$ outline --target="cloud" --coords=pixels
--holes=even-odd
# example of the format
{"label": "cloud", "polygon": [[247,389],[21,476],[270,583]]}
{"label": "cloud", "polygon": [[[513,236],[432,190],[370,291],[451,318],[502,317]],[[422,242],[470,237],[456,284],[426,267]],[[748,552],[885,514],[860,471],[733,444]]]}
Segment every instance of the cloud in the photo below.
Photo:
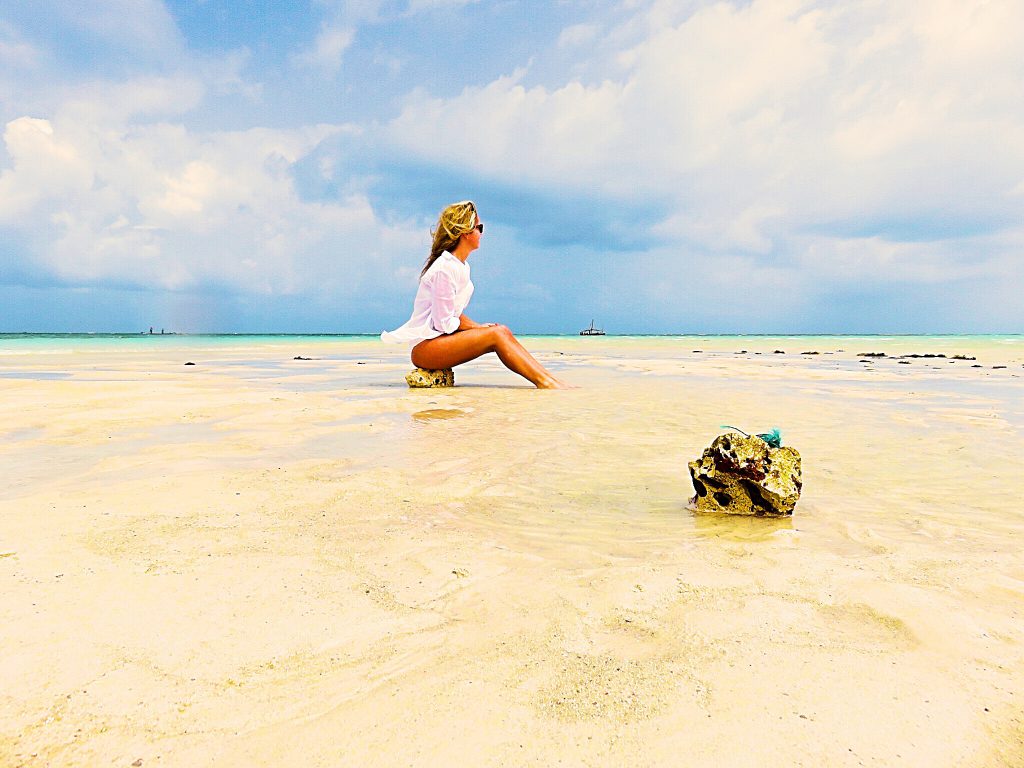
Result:
{"label": "cloud", "polygon": [[599,29],[596,24],[588,23],[580,23],[564,28],[558,38],[557,45],[560,47],[574,47],[589,43],[598,37]]}
{"label": "cloud", "polygon": [[[146,74],[100,76],[88,69],[71,74],[39,72],[47,87],[28,81],[17,83],[6,110],[0,161],[0,239],[12,247],[0,248],[0,283],[71,288],[216,293],[220,295],[280,297],[290,296],[344,298],[392,291],[392,254],[422,249],[423,227],[392,215],[383,216],[362,192],[349,158],[336,157],[316,170],[326,184],[339,177],[343,188],[328,198],[303,198],[296,184],[296,170],[326,139],[361,131],[351,125],[313,123],[273,129],[243,126],[235,130],[206,127],[230,122],[216,104],[227,97],[260,98],[259,88],[240,75],[250,57],[243,50],[217,58],[184,53],[169,71]],[[172,51],[181,39],[158,4],[99,3],[96,18],[84,18],[82,4],[64,6],[56,26],[73,30],[74,42],[108,37],[114,47],[149,43]],[[344,46],[327,35],[319,52],[326,55]],[[13,45],[21,38],[4,26],[0,40]],[[195,115],[214,105],[213,119],[195,121]]]}
{"label": "cloud", "polygon": [[288,130],[255,129],[198,133],[170,123],[112,125],[100,122],[84,123],[59,114],[52,120],[22,117],[8,123],[3,138],[13,165],[0,175],[0,226],[33,241],[28,257],[62,284],[158,287],[176,291],[216,286],[228,291],[273,295],[330,291],[341,297],[387,281],[390,274],[389,247],[405,246],[420,236],[403,224],[383,224],[366,198],[356,194],[332,201],[310,202],[299,199],[290,170],[322,141],[345,128],[324,125]]}
{"label": "cloud", "polygon": [[[1024,9],[1016,0],[908,2],[780,0],[558,4],[528,30],[490,28],[475,40],[488,51],[428,52],[403,35],[435,40],[455,2],[317,1],[318,18],[304,18],[280,39],[234,37],[232,53],[216,56],[191,51],[164,6],[154,0],[75,0],[54,8],[43,23],[31,4],[15,4],[0,25],[0,284],[69,286],[75,290],[164,290],[177,295],[230,295],[240,316],[257,317],[264,298],[331,313],[331,302],[390,315],[409,298],[432,217],[449,200],[474,197],[488,223],[487,249],[478,263],[480,306],[529,330],[551,330],[561,317],[597,314],[618,330],[747,330],[766,327],[765,302],[806,330],[842,330],[825,321],[860,304],[876,315],[903,293],[917,302],[904,316],[925,320],[948,307],[971,311],[958,286],[969,286],[978,317],[1024,320],[1020,309],[993,307],[1021,290],[1024,208],[1024,63],[1017,45]],[[515,14],[478,3],[457,12],[471,24]],[[307,88],[296,88],[290,65],[308,70]],[[382,78],[383,62],[394,62],[402,77]],[[209,30],[186,27],[194,43]]]}
{"label": "cloud", "polygon": [[11,25],[0,20],[0,64],[11,69],[26,69],[36,66],[41,54],[37,48],[21,38]]}
{"label": "cloud", "polygon": [[[691,248],[754,254],[785,253],[807,230],[834,228],[838,236],[854,222],[880,222],[875,237],[886,239],[885,221],[895,218],[925,230],[939,215],[954,223],[938,235],[1001,230],[1021,218],[1021,200],[1011,194],[1024,174],[1024,109],[1013,95],[1024,89],[1024,71],[1012,31],[1024,25],[1024,7],[1015,1],[861,4],[757,1],[746,4],[716,3],[667,20],[665,3],[647,8],[643,39],[606,55],[587,70],[606,74],[590,82],[571,80],[555,86],[526,86],[526,69],[444,99],[416,91],[386,130],[391,141],[425,162],[472,167],[479,175],[556,191],[597,193],[609,201],[655,201],[668,213],[657,231]],[[562,32],[566,41],[582,34],[575,25]]]}
{"label": "cloud", "polygon": [[355,35],[355,30],[350,27],[341,27],[323,24],[312,47],[295,55],[292,59],[297,66],[316,68],[331,76],[335,75],[340,69],[345,52],[353,42]]}
{"label": "cloud", "polygon": [[59,95],[62,100],[57,108],[62,118],[89,124],[103,123],[117,125],[130,120],[173,117],[180,116],[196,108],[203,100],[207,87],[201,79],[190,75],[178,74],[167,77],[141,77],[119,82],[97,81],[81,83],[61,91]]}
{"label": "cloud", "polygon": [[64,0],[59,3],[48,3],[44,11],[35,3],[11,4],[4,12],[9,25],[32,31],[32,41],[36,45],[55,51],[54,61],[74,68],[79,65],[83,68],[93,67],[102,62],[124,69],[152,66],[173,65],[186,53],[184,40],[164,3],[159,0]]}
{"label": "cloud", "polygon": [[432,11],[438,9],[449,9],[456,8],[478,2],[480,0],[409,0],[407,11],[410,14]]}
{"label": "cloud", "polygon": [[4,132],[4,143],[15,167],[0,174],[0,223],[13,224],[29,213],[44,196],[61,197],[89,190],[93,180],[92,171],[73,143],[55,137],[51,123],[47,120],[24,117],[8,123]]}

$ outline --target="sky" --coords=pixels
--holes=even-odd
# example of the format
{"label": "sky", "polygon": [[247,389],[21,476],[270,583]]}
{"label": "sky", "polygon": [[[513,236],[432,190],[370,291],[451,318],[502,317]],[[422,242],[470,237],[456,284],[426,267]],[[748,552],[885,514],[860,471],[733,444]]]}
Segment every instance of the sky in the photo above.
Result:
{"label": "sky", "polygon": [[450,202],[473,199],[487,228],[480,249],[469,258],[476,290],[467,313],[479,322],[501,322],[522,333],[574,333],[594,321],[610,333],[1024,333],[1024,7],[1020,0],[769,0],[709,2],[698,0],[519,0],[44,0],[0,5],[0,332],[132,332],[153,327],[185,333],[374,333],[406,321],[437,215]]}

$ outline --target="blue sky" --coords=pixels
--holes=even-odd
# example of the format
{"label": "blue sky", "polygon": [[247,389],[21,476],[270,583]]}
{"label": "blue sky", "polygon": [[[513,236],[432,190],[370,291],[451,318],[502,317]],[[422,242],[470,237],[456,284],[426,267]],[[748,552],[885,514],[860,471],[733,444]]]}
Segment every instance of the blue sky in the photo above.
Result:
{"label": "blue sky", "polygon": [[907,2],[662,2],[655,0],[552,2],[325,0],[286,4],[261,0],[67,0],[3,5],[0,16],[0,331],[131,331],[154,326],[186,332],[375,332],[405,321],[436,214],[448,202],[472,197],[488,226],[482,248],[471,257],[476,291],[470,313],[476,320],[505,322],[520,332],[574,332],[594,320],[615,333],[1022,332],[1024,323],[1024,57],[1018,44],[1024,9],[1019,0]]}

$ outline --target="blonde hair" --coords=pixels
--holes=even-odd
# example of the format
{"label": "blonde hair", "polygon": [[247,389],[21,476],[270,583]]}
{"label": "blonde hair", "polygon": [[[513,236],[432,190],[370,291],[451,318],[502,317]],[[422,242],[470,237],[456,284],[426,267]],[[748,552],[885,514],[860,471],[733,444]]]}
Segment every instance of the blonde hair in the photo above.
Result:
{"label": "blonde hair", "polygon": [[472,201],[466,200],[450,205],[441,212],[437,225],[431,232],[433,239],[430,253],[421,272],[421,277],[425,274],[432,264],[446,251],[451,251],[458,245],[461,235],[471,232],[477,224],[477,214],[475,205]]}

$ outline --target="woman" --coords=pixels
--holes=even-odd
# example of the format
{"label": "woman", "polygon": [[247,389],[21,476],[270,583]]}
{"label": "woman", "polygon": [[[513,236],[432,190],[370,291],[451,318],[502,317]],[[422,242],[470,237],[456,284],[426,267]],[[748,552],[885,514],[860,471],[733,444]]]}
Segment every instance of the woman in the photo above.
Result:
{"label": "woman", "polygon": [[569,388],[566,384],[555,378],[523,347],[507,327],[493,323],[478,324],[463,313],[474,290],[467,261],[470,254],[479,247],[484,228],[471,201],[463,201],[444,208],[433,234],[433,244],[421,274],[412,315],[409,321],[394,331],[381,333],[382,340],[389,342],[407,342],[412,345],[411,360],[416,367],[431,370],[450,368],[494,351],[506,367],[526,378],[539,388]]}

